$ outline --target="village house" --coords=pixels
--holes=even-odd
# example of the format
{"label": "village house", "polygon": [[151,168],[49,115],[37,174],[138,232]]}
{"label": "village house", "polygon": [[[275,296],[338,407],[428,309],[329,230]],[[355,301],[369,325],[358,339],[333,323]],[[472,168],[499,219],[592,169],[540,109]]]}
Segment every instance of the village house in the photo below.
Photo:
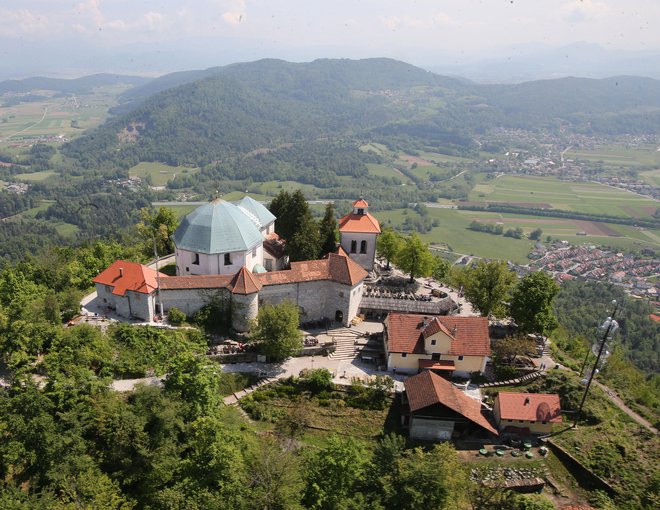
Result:
{"label": "village house", "polygon": [[387,365],[389,371],[414,374],[424,370],[432,371],[449,377],[453,375],[466,377],[475,372],[483,373],[490,351],[490,342],[487,318],[479,317],[437,316],[391,313],[386,317],[384,337]]}
{"label": "village house", "polygon": [[558,394],[520,393],[499,392],[495,400],[493,412],[497,426],[501,433],[522,435],[535,434],[547,434],[551,432],[554,424],[562,422],[560,400]]}
{"label": "village house", "polygon": [[402,419],[403,425],[408,427],[409,435],[412,439],[426,440],[446,440],[467,435],[486,436],[497,436],[498,432],[491,424],[482,413],[481,402],[470,397],[456,387],[450,382],[430,371],[425,371],[407,379],[404,383],[405,390],[402,396]]}

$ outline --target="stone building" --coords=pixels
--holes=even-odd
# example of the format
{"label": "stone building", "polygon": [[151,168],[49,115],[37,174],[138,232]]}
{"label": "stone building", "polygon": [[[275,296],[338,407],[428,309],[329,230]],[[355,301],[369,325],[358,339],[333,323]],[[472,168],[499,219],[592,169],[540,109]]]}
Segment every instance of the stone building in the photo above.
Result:
{"label": "stone building", "polygon": [[[340,249],[320,260],[293,262],[288,270],[283,268],[288,265],[284,252],[284,243],[274,231],[275,217],[260,203],[246,196],[241,201],[234,203],[218,200],[202,205],[184,218],[174,234],[177,275],[162,279],[158,287],[155,277],[151,278],[141,308],[136,303],[144,297],[131,294],[126,298],[106,289],[106,277],[96,280],[98,295],[122,316],[153,317],[157,299],[164,312],[176,307],[190,316],[207,304],[215,300],[224,303],[231,314],[231,325],[238,331],[246,331],[258,312],[259,306],[265,303],[276,304],[286,300],[297,304],[303,322],[325,317],[347,325],[357,314],[363,291],[363,281],[369,274],[363,267],[369,257],[373,264],[376,234],[363,239],[367,244],[364,253],[357,253],[358,262]],[[344,224],[361,223],[366,217],[372,228],[379,230],[378,221],[366,212],[366,202],[358,201],[354,204],[355,220],[349,218]],[[149,276],[154,271],[138,264],[130,263],[137,267],[134,272]],[[118,261],[104,272],[117,271],[116,264],[128,267],[128,263]]]}
{"label": "stone building", "polygon": [[371,271],[374,265],[376,252],[376,244],[377,238],[381,231],[378,220],[368,212],[369,206],[366,200],[361,199],[354,202],[352,212],[339,219],[340,244],[341,248],[347,253],[350,258],[358,263],[367,271]]}
{"label": "stone building", "polygon": [[165,280],[168,276],[138,263],[122,260],[117,260],[92,280],[96,288],[98,301],[121,316],[151,321],[156,312],[155,305],[155,295],[160,277]]}

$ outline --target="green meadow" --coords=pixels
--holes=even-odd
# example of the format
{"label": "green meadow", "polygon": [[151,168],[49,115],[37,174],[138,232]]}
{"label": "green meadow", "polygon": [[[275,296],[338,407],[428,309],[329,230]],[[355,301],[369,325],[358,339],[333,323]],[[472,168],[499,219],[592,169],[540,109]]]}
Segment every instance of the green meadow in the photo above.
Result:
{"label": "green meadow", "polygon": [[177,175],[184,174],[194,174],[200,170],[196,168],[181,166],[176,167],[161,163],[149,162],[141,162],[129,170],[129,175],[139,177],[143,179],[149,178],[152,186],[164,186]]}
{"label": "green meadow", "polygon": [[482,202],[528,203],[541,204],[548,204],[553,208],[593,214],[604,214],[625,217],[650,217],[660,205],[659,201],[643,198],[636,194],[596,183],[584,182],[568,182],[553,178],[507,175],[477,184],[469,196],[469,201]]}

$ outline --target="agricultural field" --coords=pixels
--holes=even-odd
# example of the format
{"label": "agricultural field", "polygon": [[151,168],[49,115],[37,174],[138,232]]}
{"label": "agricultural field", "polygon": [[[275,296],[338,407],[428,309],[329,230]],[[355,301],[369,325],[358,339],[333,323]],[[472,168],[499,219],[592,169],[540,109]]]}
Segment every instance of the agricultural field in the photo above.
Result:
{"label": "agricultural field", "polygon": [[48,171],[46,170],[37,172],[29,173],[15,174],[14,178],[19,181],[32,182],[42,182],[58,174],[54,171]]}
{"label": "agricultural field", "polygon": [[651,165],[660,167],[660,147],[652,145],[647,145],[635,147],[620,145],[613,145],[595,149],[571,149],[564,154],[565,159],[570,159],[597,162],[602,162],[604,166],[615,167],[623,167]]}
{"label": "agricultural field", "polygon": [[85,130],[98,126],[107,118],[109,108],[117,104],[117,96],[129,87],[123,86],[108,86],[99,88],[91,95],[69,95],[65,97],[51,96],[39,101],[21,103],[9,106],[0,106],[0,149],[4,149],[11,153],[16,153],[36,142],[51,143],[58,144],[81,135]]}
{"label": "agricultural field", "polygon": [[660,187],[660,169],[644,172],[640,172],[639,176],[641,180],[642,180],[651,185]]}
{"label": "agricultural field", "polygon": [[[464,254],[496,259],[503,259],[522,264],[528,263],[527,255],[533,248],[535,242],[528,239],[519,239],[470,230],[469,226],[472,221],[478,221],[484,223],[501,223],[505,231],[520,227],[526,235],[537,228],[541,228],[543,242],[549,236],[555,239],[561,239],[575,245],[583,244],[612,246],[625,251],[634,251],[644,248],[660,249],[660,230],[639,229],[631,226],[567,219],[528,216],[508,214],[428,207],[428,217],[438,223],[429,233],[420,234],[423,240],[441,249],[453,252],[456,257]],[[419,218],[418,213],[411,209],[378,212],[377,216],[383,225],[398,228],[404,223],[406,217]]]}
{"label": "agricultural field", "polygon": [[138,177],[149,182],[151,186],[159,187],[164,186],[171,180],[175,178],[177,174],[193,174],[199,171],[199,168],[194,168],[181,166],[175,167],[161,163],[147,162],[142,162],[129,169],[129,175]]}
{"label": "agricultural field", "polygon": [[659,206],[659,202],[649,198],[644,198],[629,192],[596,183],[578,182],[567,182],[552,178],[507,175],[477,184],[469,196],[469,202],[498,202],[524,206],[536,205],[540,207],[560,209],[592,214],[614,215],[629,218],[650,218]]}
{"label": "agricultural field", "polygon": [[402,180],[407,181],[408,179],[398,170],[389,165],[383,164],[374,164],[370,163],[366,165],[368,169],[370,175],[378,177],[396,177]]}

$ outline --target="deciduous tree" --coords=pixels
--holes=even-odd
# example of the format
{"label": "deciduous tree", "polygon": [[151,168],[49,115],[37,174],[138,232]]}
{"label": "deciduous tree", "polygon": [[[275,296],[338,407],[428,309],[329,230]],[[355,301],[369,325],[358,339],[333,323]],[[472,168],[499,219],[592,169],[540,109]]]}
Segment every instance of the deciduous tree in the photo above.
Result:
{"label": "deciduous tree", "polygon": [[299,312],[297,306],[291,302],[285,302],[275,305],[265,305],[260,307],[256,321],[252,324],[250,336],[252,341],[258,342],[259,350],[272,360],[281,361],[299,351],[302,347],[302,333],[299,329]]}
{"label": "deciduous tree", "polygon": [[510,308],[511,315],[519,327],[521,332],[528,333],[538,333],[545,335],[558,325],[552,306],[553,301],[560,289],[559,285],[546,273],[542,271],[526,274],[517,284],[512,293]]}
{"label": "deciduous tree", "polygon": [[390,269],[390,262],[395,260],[403,244],[403,240],[402,236],[391,228],[388,227],[383,229],[377,240],[377,251],[380,256],[386,259],[387,263],[387,269]]}
{"label": "deciduous tree", "polygon": [[423,243],[417,234],[413,233],[412,235],[404,240],[402,247],[398,252],[396,258],[396,263],[399,268],[410,275],[410,282],[413,282],[415,278],[423,276],[429,276],[433,269],[435,260],[428,248],[428,244]]}
{"label": "deciduous tree", "polygon": [[508,269],[506,262],[500,261],[493,261],[489,262],[481,261],[473,268],[464,271],[464,294],[473,306],[484,316],[501,317],[507,315],[508,305],[504,302],[507,298],[517,276]]}
{"label": "deciduous tree", "polygon": [[145,253],[153,254],[154,246],[154,241],[159,256],[175,252],[172,237],[179,223],[173,211],[165,207],[161,207],[155,212],[145,208],[140,211],[141,221],[137,226],[139,234],[144,238],[145,246]]}

